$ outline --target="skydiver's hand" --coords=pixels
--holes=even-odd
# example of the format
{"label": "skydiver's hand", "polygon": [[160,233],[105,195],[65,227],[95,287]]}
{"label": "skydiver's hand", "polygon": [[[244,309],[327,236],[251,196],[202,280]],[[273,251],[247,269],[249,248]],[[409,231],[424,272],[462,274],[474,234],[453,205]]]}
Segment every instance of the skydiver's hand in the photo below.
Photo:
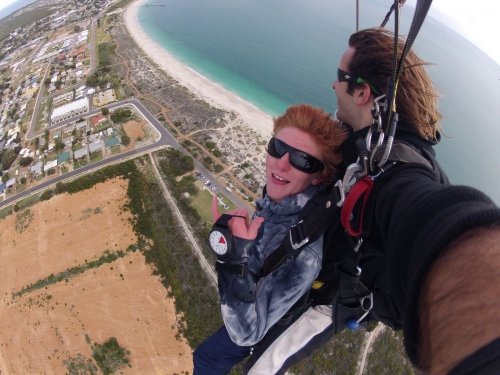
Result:
{"label": "skydiver's hand", "polygon": [[[253,240],[256,238],[258,230],[260,226],[264,220],[264,218],[260,217],[253,219],[248,225],[249,217],[247,209],[243,208],[237,208],[237,209],[228,211],[226,214],[233,215],[242,216],[245,218],[235,217],[229,220],[228,224],[234,236],[237,237],[249,240]],[[215,197],[213,197],[212,204],[212,214],[214,222],[218,220],[221,215],[219,211],[218,204],[218,199]]]}

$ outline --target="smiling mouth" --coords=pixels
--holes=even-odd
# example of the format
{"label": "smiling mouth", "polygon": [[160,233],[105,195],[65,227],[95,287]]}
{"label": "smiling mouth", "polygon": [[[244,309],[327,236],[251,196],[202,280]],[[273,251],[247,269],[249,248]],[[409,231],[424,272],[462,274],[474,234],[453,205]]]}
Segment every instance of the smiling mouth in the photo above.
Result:
{"label": "smiling mouth", "polygon": [[283,178],[273,173],[272,174],[273,178],[274,178],[279,181],[284,182],[290,182],[290,181]]}

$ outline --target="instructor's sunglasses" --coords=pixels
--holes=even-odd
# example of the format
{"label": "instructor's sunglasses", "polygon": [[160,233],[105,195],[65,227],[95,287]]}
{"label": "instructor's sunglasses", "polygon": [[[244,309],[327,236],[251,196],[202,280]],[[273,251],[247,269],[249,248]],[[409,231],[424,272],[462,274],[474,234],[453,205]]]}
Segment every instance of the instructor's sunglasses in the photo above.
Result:
{"label": "instructor's sunglasses", "polygon": [[373,85],[369,83],[365,80],[361,78],[357,77],[338,68],[337,71],[337,80],[340,82],[345,82],[345,81],[349,82],[353,82],[358,84],[367,83],[373,92],[378,95],[379,94],[377,90],[373,87]]}
{"label": "instructor's sunglasses", "polygon": [[267,150],[268,154],[273,157],[280,159],[287,153],[289,154],[289,163],[296,169],[307,174],[311,174],[322,171],[324,168],[324,164],[319,160],[315,157],[303,151],[294,148],[290,146],[284,142],[274,137],[270,139]]}

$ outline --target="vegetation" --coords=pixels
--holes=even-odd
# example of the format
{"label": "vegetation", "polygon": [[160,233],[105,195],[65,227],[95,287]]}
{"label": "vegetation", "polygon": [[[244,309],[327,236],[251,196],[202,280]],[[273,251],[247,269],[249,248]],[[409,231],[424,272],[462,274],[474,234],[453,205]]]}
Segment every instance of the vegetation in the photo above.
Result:
{"label": "vegetation", "polygon": [[9,205],[0,209],[0,219],[4,219],[11,214],[12,214],[13,210],[13,205]]}
{"label": "vegetation", "polygon": [[98,369],[96,365],[89,359],[79,353],[74,357],[69,356],[66,360],[63,360],[63,363],[66,367],[69,375],[98,375]]}
{"label": "vegetation", "polygon": [[129,136],[127,135],[123,135],[121,138],[121,144],[126,147],[127,146],[131,143],[129,142],[131,141]]}
{"label": "vegetation", "polygon": [[46,190],[45,192],[41,194],[40,199],[40,201],[50,200],[51,199],[53,194],[52,190]]}
{"label": "vegetation", "polygon": [[17,202],[16,205],[18,208],[19,209],[24,209],[32,206],[39,202],[39,194],[34,194]]}
{"label": "vegetation", "polygon": [[24,167],[30,164],[33,160],[33,158],[31,157],[23,157],[25,158],[21,158],[19,164],[20,162],[20,166]]}
{"label": "vegetation", "polygon": [[36,9],[25,12],[15,17],[8,19],[2,19],[0,25],[0,41],[9,35],[8,34],[19,28],[37,21],[57,11],[56,8],[49,9],[49,7],[41,7]]}
{"label": "vegetation", "polygon": [[119,108],[113,112],[110,117],[113,122],[116,123],[121,123],[125,122],[132,116],[132,112],[130,109],[126,108]]}
{"label": "vegetation", "polygon": [[[96,260],[91,261],[84,264],[69,268],[64,271],[57,274],[56,275],[52,274],[46,278],[39,280],[34,283],[29,285],[17,292],[13,293],[13,297],[20,296],[24,294],[35,290],[40,289],[52,284],[63,281],[67,281],[71,278],[80,274],[90,269],[97,268],[104,264],[112,263],[118,259],[126,256],[128,252],[137,250],[133,247],[131,247],[125,251],[119,250],[112,252],[107,250]],[[24,214],[23,218],[28,217],[30,213]],[[21,212],[30,211],[29,209]],[[17,230],[17,223],[16,228]]]}
{"label": "vegetation", "polygon": [[92,355],[103,375],[109,375],[114,374],[117,370],[126,366],[132,367],[128,356],[130,352],[125,350],[125,348],[121,347],[115,337],[111,337],[106,343],[102,344],[94,343]]}
{"label": "vegetation", "polygon": [[29,208],[16,214],[15,227],[15,228],[18,233],[22,233],[24,230],[28,228],[30,223],[33,221],[34,215]]}
{"label": "vegetation", "polygon": [[2,150],[0,153],[0,159],[2,167],[2,170],[8,170],[17,157],[17,155],[14,150]]}
{"label": "vegetation", "polygon": [[372,350],[367,359],[367,371],[364,373],[371,375],[381,375],[389,373],[392,374],[413,375],[414,373],[413,368],[409,360],[406,356],[404,350],[402,333],[401,331],[396,333],[387,327],[383,332],[380,333],[376,340],[372,345]]}

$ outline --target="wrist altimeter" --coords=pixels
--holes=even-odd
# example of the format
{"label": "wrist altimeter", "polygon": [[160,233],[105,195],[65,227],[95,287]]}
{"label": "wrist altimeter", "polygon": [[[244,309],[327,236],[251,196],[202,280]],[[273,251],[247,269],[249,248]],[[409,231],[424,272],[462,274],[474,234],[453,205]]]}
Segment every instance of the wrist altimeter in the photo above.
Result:
{"label": "wrist altimeter", "polygon": [[234,242],[232,232],[228,224],[229,220],[235,217],[241,217],[245,219],[245,217],[236,215],[222,214],[219,219],[215,222],[209,235],[209,244],[213,252],[217,255],[218,259],[225,261],[229,260],[233,254]]}

